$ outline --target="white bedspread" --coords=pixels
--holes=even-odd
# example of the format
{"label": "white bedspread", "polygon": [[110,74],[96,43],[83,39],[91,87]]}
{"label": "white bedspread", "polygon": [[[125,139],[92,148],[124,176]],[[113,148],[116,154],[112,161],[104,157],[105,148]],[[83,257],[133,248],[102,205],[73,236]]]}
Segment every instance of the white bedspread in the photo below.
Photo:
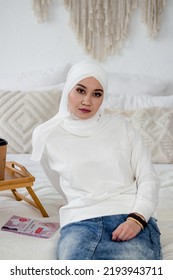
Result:
{"label": "white bedspread", "polygon": [[156,164],[155,167],[161,182],[161,187],[159,193],[158,215],[158,223],[161,233],[161,241],[162,247],[163,259],[169,260],[173,260],[173,165],[169,164]]}
{"label": "white bedspread", "polygon": [[[13,215],[18,215],[31,218],[36,218],[42,220],[47,220],[56,222],[59,221],[58,211],[60,206],[64,203],[61,197],[51,185],[38,163],[30,161],[30,155],[7,155],[7,161],[16,161],[25,166],[32,175],[35,176],[36,180],[34,184],[34,190],[40,200],[45,208],[49,215],[49,218],[43,218],[39,211],[24,201],[16,201],[11,191],[0,191],[0,227]],[[57,231],[51,239],[44,239],[32,237],[6,232],[0,231],[0,260],[27,260],[39,260],[43,259],[47,260],[56,259],[56,248],[59,235],[59,231]],[[158,208],[158,222],[161,232],[161,241],[162,245],[163,259],[169,259],[173,260],[173,165],[163,164],[165,165],[155,165],[156,169],[161,181],[160,198]],[[26,192],[25,187],[19,191],[25,194]]]}

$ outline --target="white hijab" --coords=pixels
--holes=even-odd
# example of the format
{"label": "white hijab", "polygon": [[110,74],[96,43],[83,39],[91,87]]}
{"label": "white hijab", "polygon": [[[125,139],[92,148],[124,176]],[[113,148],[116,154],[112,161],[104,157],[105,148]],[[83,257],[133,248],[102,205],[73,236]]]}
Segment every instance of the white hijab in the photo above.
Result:
{"label": "white hijab", "polygon": [[105,71],[100,64],[92,61],[83,61],[74,65],[70,70],[67,76],[66,82],[63,90],[60,104],[59,111],[55,116],[46,122],[40,125],[34,130],[32,140],[33,150],[31,158],[33,160],[40,161],[45,146],[46,140],[48,136],[51,132],[63,119],[68,121],[65,122],[65,126],[70,128],[74,131],[81,131],[81,125],[84,124],[86,134],[89,129],[90,132],[91,125],[96,117],[98,120],[98,116],[92,118],[87,120],[78,120],[77,122],[70,118],[70,112],[68,109],[68,94],[79,81],[88,77],[94,77],[99,81],[102,86],[104,91],[104,96],[107,89],[107,75]]}

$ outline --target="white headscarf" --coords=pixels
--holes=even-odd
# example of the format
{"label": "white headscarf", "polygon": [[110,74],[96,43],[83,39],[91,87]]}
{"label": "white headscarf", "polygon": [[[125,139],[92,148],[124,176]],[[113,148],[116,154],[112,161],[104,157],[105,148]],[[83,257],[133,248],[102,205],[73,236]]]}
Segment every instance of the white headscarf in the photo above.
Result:
{"label": "white headscarf", "polygon": [[103,87],[104,93],[106,93],[107,87],[107,74],[100,64],[97,63],[92,61],[82,61],[82,62],[75,64],[70,70],[67,76],[66,82],[63,90],[60,104],[59,111],[55,116],[46,122],[40,125],[34,130],[32,140],[33,150],[31,158],[33,160],[39,161],[41,158],[47,138],[51,131],[64,119],[68,118],[70,115],[70,113],[68,109],[68,95],[69,93],[78,82],[88,77],[93,77],[97,79]]}

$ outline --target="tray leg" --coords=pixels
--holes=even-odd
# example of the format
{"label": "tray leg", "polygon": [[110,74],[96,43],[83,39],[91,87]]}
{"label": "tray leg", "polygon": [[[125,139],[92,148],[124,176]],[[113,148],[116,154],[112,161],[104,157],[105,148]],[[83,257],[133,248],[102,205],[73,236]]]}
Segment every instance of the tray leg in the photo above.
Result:
{"label": "tray leg", "polygon": [[25,201],[31,205],[39,210],[40,210],[41,213],[43,217],[49,217],[46,211],[41,203],[35,193],[31,187],[30,185],[30,187],[26,187],[27,190],[31,197],[32,197],[33,201],[21,194],[15,189],[11,189],[11,190],[13,193],[17,201],[25,200],[23,201]]}
{"label": "tray leg", "polygon": [[15,197],[17,201],[21,201],[22,199],[23,198],[19,197],[18,192],[17,193],[16,189],[11,189],[11,190]]}
{"label": "tray leg", "polygon": [[38,198],[32,188],[33,187],[26,187],[27,190],[30,195],[34,201],[36,205],[36,206],[40,211],[41,212],[43,217],[49,217],[46,211]]}

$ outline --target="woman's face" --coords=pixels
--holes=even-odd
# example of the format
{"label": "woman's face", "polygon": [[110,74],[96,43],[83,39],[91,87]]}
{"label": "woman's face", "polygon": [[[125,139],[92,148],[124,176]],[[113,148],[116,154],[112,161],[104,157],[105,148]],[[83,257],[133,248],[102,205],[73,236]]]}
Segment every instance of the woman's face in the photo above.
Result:
{"label": "woman's face", "polygon": [[88,77],[78,82],[75,86],[70,92],[68,98],[68,106],[71,113],[77,117],[81,119],[87,119],[93,117],[96,113],[101,105],[103,101],[103,98],[104,92],[102,87],[98,80],[93,77]]}

